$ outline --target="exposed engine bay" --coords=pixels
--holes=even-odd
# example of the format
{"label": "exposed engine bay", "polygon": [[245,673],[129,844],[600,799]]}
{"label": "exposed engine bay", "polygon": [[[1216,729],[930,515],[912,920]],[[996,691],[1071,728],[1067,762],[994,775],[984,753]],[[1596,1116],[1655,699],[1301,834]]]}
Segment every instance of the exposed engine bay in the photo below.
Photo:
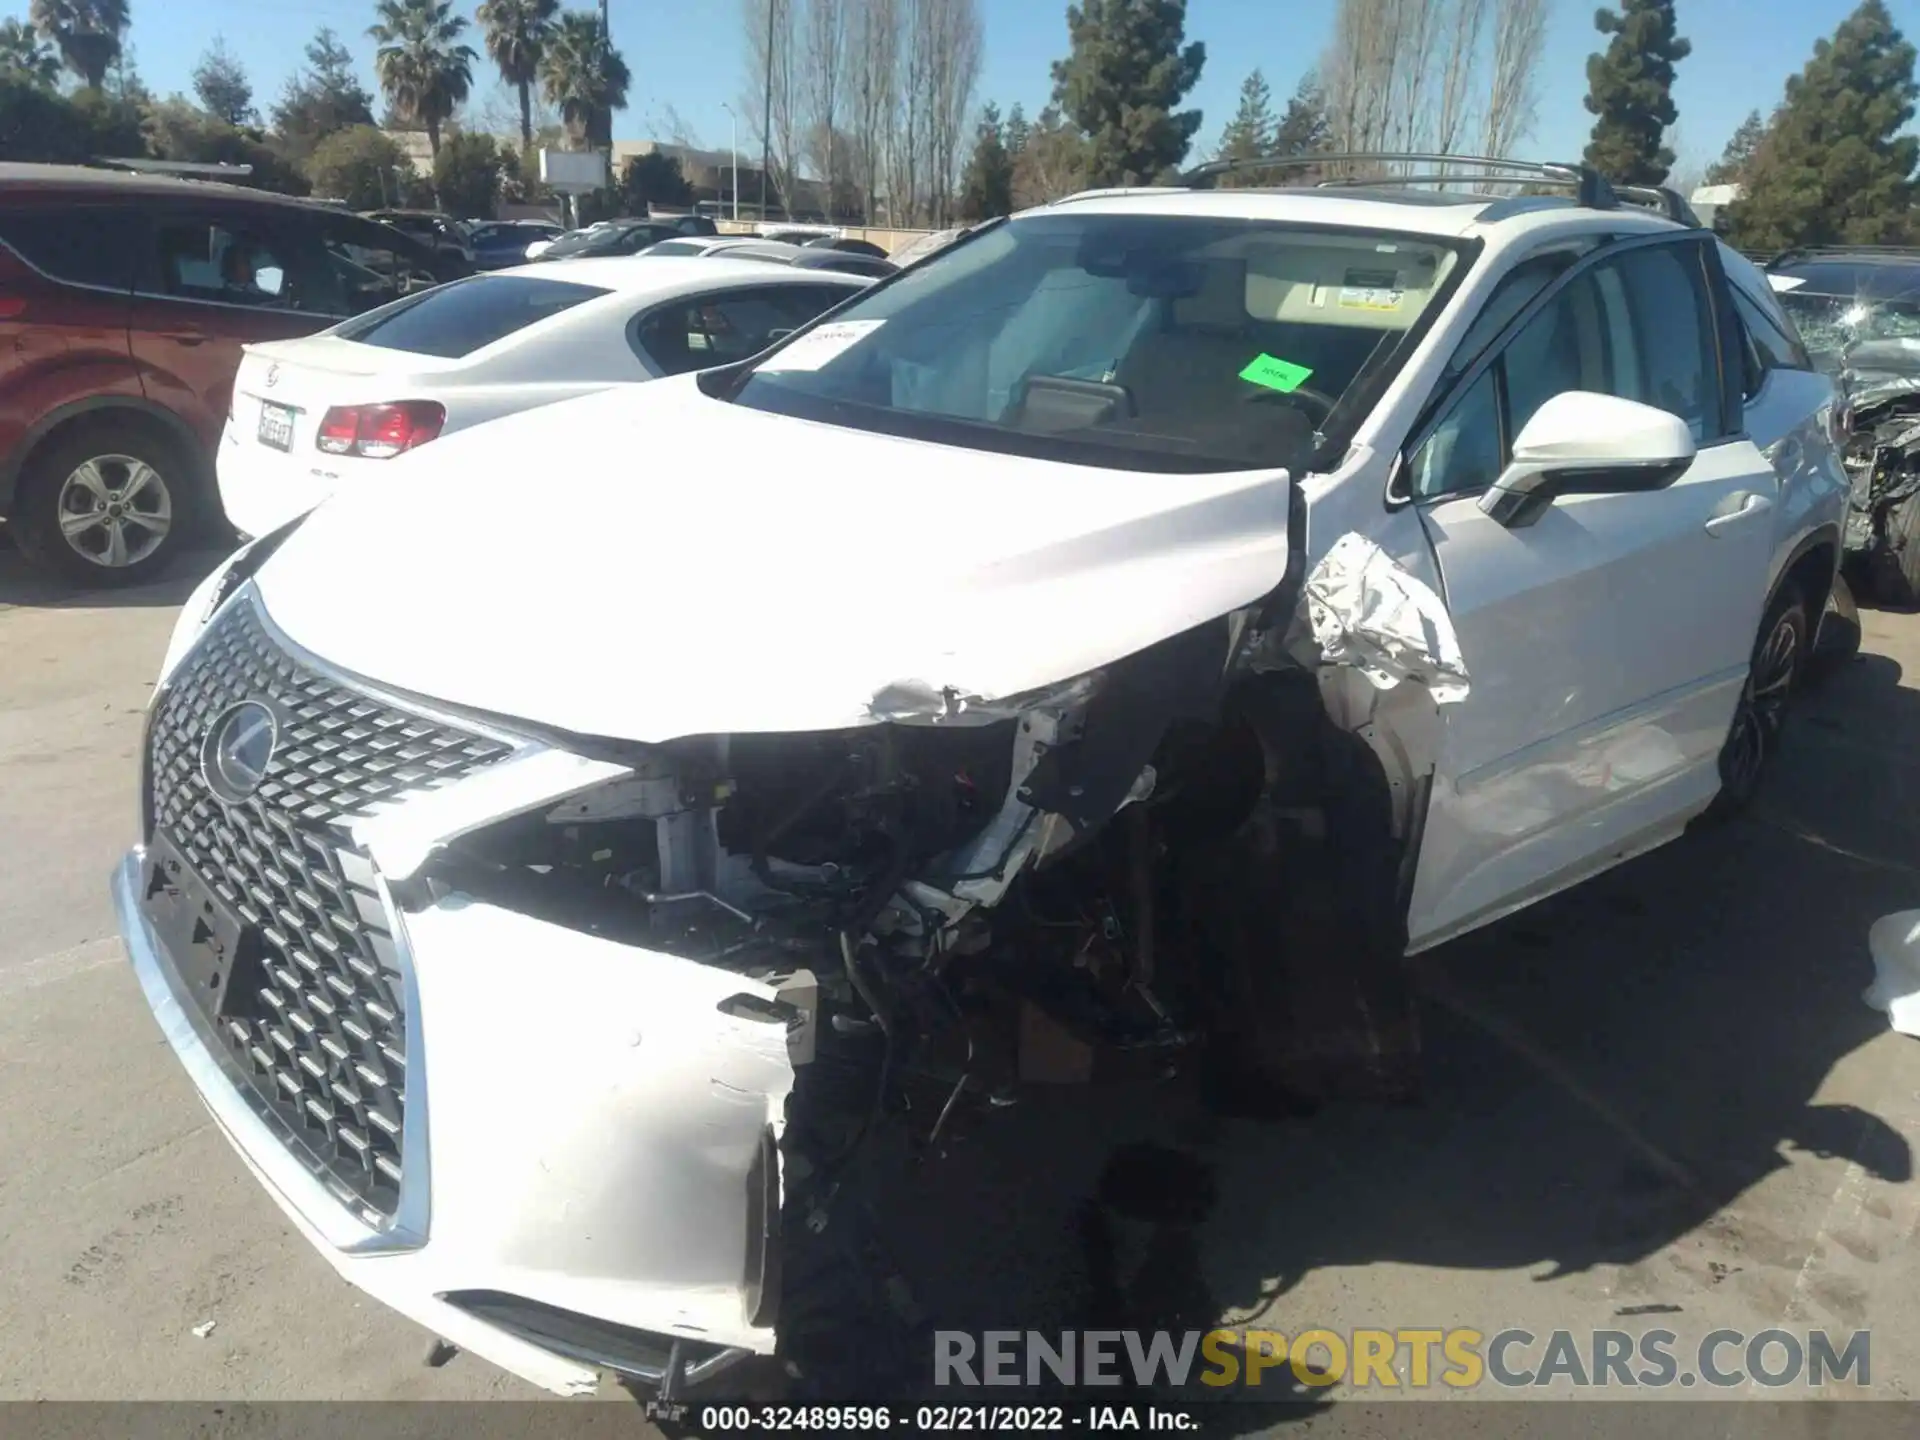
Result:
{"label": "exposed engine bay", "polygon": [[1852,499],[1847,544],[1848,550],[1870,550],[1884,542],[1885,513],[1900,501],[1920,490],[1920,380],[1905,380],[1860,387],[1852,402],[1851,431],[1844,455]]}

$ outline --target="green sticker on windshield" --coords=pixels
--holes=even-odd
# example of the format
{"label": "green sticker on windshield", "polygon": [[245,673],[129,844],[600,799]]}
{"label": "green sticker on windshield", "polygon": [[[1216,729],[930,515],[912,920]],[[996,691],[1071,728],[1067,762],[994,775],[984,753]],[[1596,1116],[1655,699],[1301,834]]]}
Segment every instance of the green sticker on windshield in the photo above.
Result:
{"label": "green sticker on windshield", "polygon": [[1238,375],[1242,380],[1284,393],[1293,392],[1314,373],[1310,368],[1262,353]]}

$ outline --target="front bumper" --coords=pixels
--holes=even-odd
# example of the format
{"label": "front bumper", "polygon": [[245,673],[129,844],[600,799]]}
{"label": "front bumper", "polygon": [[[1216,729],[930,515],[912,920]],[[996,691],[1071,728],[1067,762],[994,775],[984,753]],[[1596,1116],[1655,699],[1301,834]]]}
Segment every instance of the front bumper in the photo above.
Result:
{"label": "front bumper", "polygon": [[145,908],[146,852],[137,848],[122,860],[111,886],[129,956],[159,1026],[222,1132],[298,1230],[348,1281],[437,1335],[545,1389],[566,1395],[592,1391],[601,1367],[674,1388],[699,1383],[775,1343],[768,1286],[777,1287],[778,1145],[792,1074],[785,1031],[718,1008],[757,985],[721,970],[595,938],[455,896],[393,922],[407,955],[422,1070],[408,1075],[407,1126],[428,1173],[392,1225],[378,1230],[343,1206],[294,1154],[188,989]]}

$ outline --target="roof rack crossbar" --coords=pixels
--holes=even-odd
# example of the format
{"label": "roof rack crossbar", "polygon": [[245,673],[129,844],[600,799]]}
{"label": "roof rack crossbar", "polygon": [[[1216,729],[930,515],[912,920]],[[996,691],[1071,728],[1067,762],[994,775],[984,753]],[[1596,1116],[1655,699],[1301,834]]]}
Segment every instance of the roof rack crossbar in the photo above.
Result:
{"label": "roof rack crossbar", "polygon": [[[1577,203],[1588,208],[1613,209],[1620,203],[1616,191],[1600,173],[1581,163],[1535,162],[1492,157],[1416,152],[1343,152],[1211,161],[1183,173],[1177,182],[1185,188],[1203,188],[1222,175],[1253,171],[1316,168],[1345,164],[1395,164],[1469,168],[1480,171],[1506,171],[1510,178],[1532,177],[1569,183],[1575,190]],[[1373,183],[1395,183],[1404,177],[1378,176]],[[1452,176],[1456,180],[1468,178],[1465,174]]]}
{"label": "roof rack crossbar", "polygon": [[1621,198],[1630,202],[1648,205],[1658,209],[1667,219],[1695,228],[1702,228],[1698,216],[1684,196],[1672,188],[1664,186],[1614,185],[1615,192]]}

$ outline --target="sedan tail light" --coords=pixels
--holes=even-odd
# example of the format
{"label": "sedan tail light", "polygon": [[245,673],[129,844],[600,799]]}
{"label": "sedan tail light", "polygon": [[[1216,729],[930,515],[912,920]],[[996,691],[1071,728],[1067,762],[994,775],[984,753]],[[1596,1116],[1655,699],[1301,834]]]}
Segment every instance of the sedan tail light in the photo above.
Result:
{"label": "sedan tail light", "polygon": [[322,419],[316,437],[316,447],[324,453],[368,458],[389,458],[435,439],[442,432],[446,411],[440,403],[428,401],[406,401],[397,403],[331,407]]}

